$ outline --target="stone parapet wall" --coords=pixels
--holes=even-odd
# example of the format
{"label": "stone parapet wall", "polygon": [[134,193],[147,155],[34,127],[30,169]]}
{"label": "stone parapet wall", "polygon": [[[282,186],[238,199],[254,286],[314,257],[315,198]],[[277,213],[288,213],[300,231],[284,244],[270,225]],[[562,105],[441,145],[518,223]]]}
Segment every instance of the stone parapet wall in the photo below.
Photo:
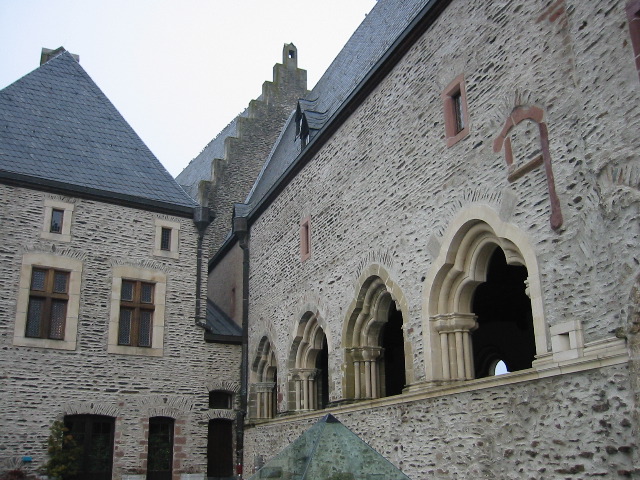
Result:
{"label": "stone parapet wall", "polygon": [[354,404],[298,417],[285,417],[251,427],[246,431],[245,470],[251,472],[255,464],[267,461],[294,440],[326,413],[330,413],[413,480],[467,478],[511,480],[530,479],[601,478],[632,478],[637,461],[637,439],[633,430],[632,396],[626,364],[621,364],[610,367],[513,384],[505,378],[501,385],[453,394],[441,394],[405,401],[399,398],[360,405]]}

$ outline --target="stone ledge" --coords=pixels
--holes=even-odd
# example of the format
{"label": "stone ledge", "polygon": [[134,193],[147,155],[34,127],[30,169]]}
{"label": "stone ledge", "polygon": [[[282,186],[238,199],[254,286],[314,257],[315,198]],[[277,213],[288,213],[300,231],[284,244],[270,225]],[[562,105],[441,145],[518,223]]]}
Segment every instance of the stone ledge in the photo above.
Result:
{"label": "stone ledge", "polygon": [[306,419],[312,419],[324,415],[330,410],[333,415],[414,402],[430,398],[434,398],[486,389],[506,385],[530,381],[627,363],[629,359],[625,339],[609,338],[592,342],[585,345],[583,357],[557,362],[553,362],[545,358],[540,365],[531,369],[495,376],[478,379],[447,384],[432,382],[426,382],[409,386],[402,395],[372,400],[366,400],[327,409],[291,414],[273,419],[250,419],[250,426],[259,426],[291,423]]}

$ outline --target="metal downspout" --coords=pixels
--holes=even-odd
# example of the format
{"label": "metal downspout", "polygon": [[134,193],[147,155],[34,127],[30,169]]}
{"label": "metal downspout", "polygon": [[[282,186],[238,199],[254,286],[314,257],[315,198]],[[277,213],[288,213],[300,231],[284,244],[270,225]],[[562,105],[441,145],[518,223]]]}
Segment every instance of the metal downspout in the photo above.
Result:
{"label": "metal downspout", "polygon": [[241,372],[240,373],[241,380],[240,397],[240,407],[237,413],[236,424],[236,457],[237,461],[236,470],[236,474],[240,480],[243,475],[244,435],[244,426],[247,413],[248,398],[248,331],[249,287],[249,232],[247,219],[242,217],[236,217],[233,221],[233,227],[243,253],[243,276],[242,323]]}
{"label": "metal downspout", "polygon": [[197,246],[196,284],[195,315],[195,323],[196,325],[206,329],[206,320],[202,313],[202,268],[203,246],[204,236],[207,228],[213,219],[208,207],[196,207],[194,210],[194,216],[193,221],[198,231]]}

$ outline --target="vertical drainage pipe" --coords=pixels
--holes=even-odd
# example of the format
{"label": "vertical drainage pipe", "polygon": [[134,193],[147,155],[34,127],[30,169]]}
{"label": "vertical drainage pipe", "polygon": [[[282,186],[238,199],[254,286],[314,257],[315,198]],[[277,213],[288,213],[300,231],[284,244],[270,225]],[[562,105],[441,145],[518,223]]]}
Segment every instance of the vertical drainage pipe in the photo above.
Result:
{"label": "vertical drainage pipe", "polygon": [[234,217],[233,222],[233,229],[243,253],[242,274],[243,281],[242,302],[242,334],[241,365],[240,378],[241,376],[240,393],[240,407],[237,413],[236,420],[236,474],[240,480],[243,474],[244,438],[244,426],[247,413],[248,399],[248,328],[249,296],[249,235],[248,222],[246,217]]}
{"label": "vertical drainage pipe", "polygon": [[198,232],[197,245],[196,285],[195,314],[195,324],[206,329],[206,318],[203,317],[202,312],[202,268],[203,246],[204,236],[207,228],[213,219],[208,207],[200,207],[202,206],[194,208],[194,216],[193,220]]}

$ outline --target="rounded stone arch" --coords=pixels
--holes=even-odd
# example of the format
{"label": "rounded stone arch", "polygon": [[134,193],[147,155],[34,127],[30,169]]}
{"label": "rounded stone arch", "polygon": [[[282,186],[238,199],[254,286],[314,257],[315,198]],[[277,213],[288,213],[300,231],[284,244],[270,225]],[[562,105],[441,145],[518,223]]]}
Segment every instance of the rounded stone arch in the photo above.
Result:
{"label": "rounded stone arch", "polygon": [[314,410],[324,408],[328,402],[329,394],[329,378],[328,359],[329,345],[322,321],[317,312],[307,310],[300,318],[294,334],[288,359],[288,401],[289,409],[297,411],[306,410]]}
{"label": "rounded stone arch", "polygon": [[259,342],[255,352],[251,366],[251,385],[252,389],[251,396],[251,413],[254,418],[274,418],[277,412],[277,394],[278,372],[276,357],[272,344],[268,337],[264,335]]}
{"label": "rounded stone arch", "polygon": [[[379,265],[372,265],[363,272],[358,281],[356,298],[352,301],[347,311],[346,320],[343,325],[342,339],[345,355],[345,375],[343,379],[344,398],[356,399],[378,398],[401,393],[402,389],[414,381],[411,343],[407,341],[404,330],[405,320],[409,318],[406,300],[403,293],[384,268]],[[387,338],[391,338],[393,334],[393,348],[385,348]]]}
{"label": "rounded stone arch", "polygon": [[536,256],[527,236],[513,224],[502,221],[494,210],[484,205],[474,205],[459,213],[451,222],[442,240],[440,253],[430,269],[424,283],[423,298],[423,334],[425,338],[426,375],[427,381],[450,380],[462,380],[475,378],[474,373],[470,334],[478,327],[473,309],[474,295],[478,286],[486,282],[489,266],[498,248],[502,251],[506,265],[526,268],[526,293],[530,300],[535,348],[535,358],[539,360],[547,355],[549,350],[547,328],[544,318],[540,279]]}

